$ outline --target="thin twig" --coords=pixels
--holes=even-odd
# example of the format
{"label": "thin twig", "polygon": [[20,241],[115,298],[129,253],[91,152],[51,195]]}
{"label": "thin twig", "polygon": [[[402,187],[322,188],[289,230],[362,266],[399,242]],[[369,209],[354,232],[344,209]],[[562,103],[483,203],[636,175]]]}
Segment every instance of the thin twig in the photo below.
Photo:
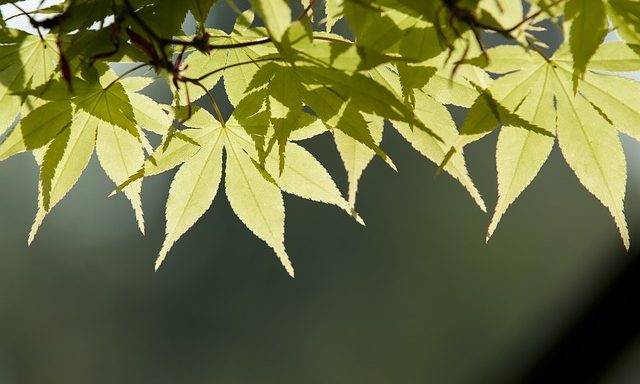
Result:
{"label": "thin twig", "polygon": [[32,16],[21,7],[15,3],[11,3],[12,5],[22,13],[22,15],[26,16],[29,20],[31,25],[35,28],[41,40],[44,40],[43,36],[39,28],[38,23]]}
{"label": "thin twig", "polygon": [[240,66],[245,65],[262,62],[273,61],[277,61],[282,59],[279,57],[272,57],[268,58],[264,58],[235,63],[224,66],[216,69],[201,76],[197,78],[182,77],[181,80],[184,82],[188,82],[196,84],[210,76],[223,71],[229,69]]}
{"label": "thin twig", "polygon": [[297,21],[300,21],[306,17],[309,13],[312,8],[315,4],[316,0],[310,0],[309,4],[308,5],[302,12],[297,19]]}
{"label": "thin twig", "polygon": [[141,63],[141,64],[135,66],[129,69],[124,72],[111,82],[105,87],[105,90],[108,89],[116,83],[128,75],[137,70],[149,65],[149,64],[145,63]]}

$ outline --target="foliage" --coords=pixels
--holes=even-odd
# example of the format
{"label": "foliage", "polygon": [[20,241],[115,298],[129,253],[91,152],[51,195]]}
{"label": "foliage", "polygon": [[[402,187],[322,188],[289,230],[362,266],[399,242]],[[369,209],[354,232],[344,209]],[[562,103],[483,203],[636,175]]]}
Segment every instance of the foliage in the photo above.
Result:
{"label": "foliage", "polygon": [[[166,237],[156,264],[157,269],[175,242],[210,208],[224,176],[224,193],[238,218],[273,249],[290,275],[294,271],[285,249],[283,192],[337,206],[363,224],[355,209],[358,180],[373,157],[378,156],[395,169],[394,163],[380,146],[384,129],[396,129],[412,147],[458,181],[482,210],[487,208],[466,169],[463,147],[500,128],[495,160],[498,172],[498,201],[488,229],[487,241],[507,209],[537,175],[557,141],[565,160],[583,185],[610,210],[626,248],[630,243],[623,209],[627,168],[618,130],[640,141],[640,84],[619,74],[640,70],[640,0],[445,0],[429,1],[399,0],[251,0],[251,9],[242,12],[231,0],[226,1],[238,13],[234,29],[229,32],[204,27],[215,0],[164,1],[144,0],[70,0],[28,13],[13,3],[38,31],[37,35],[6,27],[7,18],[0,18],[0,135],[0,161],[23,152],[32,152],[40,168],[38,211],[28,241],[32,241],[44,219],[78,181],[94,152],[108,177],[131,202],[140,230],[144,232],[141,193],[143,179],[177,168],[166,206]],[[324,167],[297,142],[328,132],[332,135],[348,174],[348,195],[345,199]],[[140,92],[156,80],[168,83],[174,97],[171,105],[161,105]],[[234,113],[224,118],[210,89],[221,80]],[[543,30],[558,27],[565,41],[554,53],[539,37]],[[181,27],[189,12],[199,24],[195,35],[185,35]],[[469,109],[459,129],[450,114],[450,105]],[[481,41],[488,34],[497,35],[502,43],[487,50]],[[112,63],[129,63],[129,69],[117,75]],[[605,36],[614,29],[623,40],[605,42]],[[351,39],[334,32],[340,25],[349,27]],[[154,76],[139,77],[131,73],[147,67]],[[206,110],[193,104],[204,96],[210,105]],[[152,146],[150,136],[160,136],[159,145]]]}

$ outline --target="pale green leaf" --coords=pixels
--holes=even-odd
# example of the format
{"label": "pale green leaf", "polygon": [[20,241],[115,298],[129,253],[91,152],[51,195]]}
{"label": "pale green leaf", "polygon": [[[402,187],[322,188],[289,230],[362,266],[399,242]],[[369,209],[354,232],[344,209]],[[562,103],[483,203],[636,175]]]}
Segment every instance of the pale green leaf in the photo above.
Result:
{"label": "pale green leaf", "polygon": [[[435,163],[439,164],[444,160],[448,150],[455,141],[458,135],[453,121],[448,111],[440,104],[427,95],[421,92],[416,92],[416,112],[426,120],[443,138],[443,142],[439,142],[435,140],[430,136],[419,130],[412,129],[406,123],[398,122],[394,122],[393,125],[400,134],[421,154]],[[462,151],[457,151],[445,165],[444,170],[460,182],[468,192],[482,211],[486,211],[486,206],[480,194],[469,175],[466,166],[465,160]]]}
{"label": "pale green leaf", "polygon": [[155,264],[156,271],[165,258],[174,243],[204,214],[211,205],[217,192],[222,173],[222,160],[223,136],[219,129],[199,150],[180,167],[172,182],[166,207],[166,236],[161,250]]}
{"label": "pale green leaf", "polygon": [[640,47],[634,46],[630,46],[621,41],[612,41],[601,45],[589,62],[588,69],[593,70],[620,72],[632,72],[640,70]]}
{"label": "pale green leaf", "polygon": [[[265,162],[265,169],[274,179],[278,186],[284,191],[309,200],[335,205],[353,215],[361,222],[353,210],[353,205],[348,202],[341,196],[340,192],[328,172],[317,159],[299,145],[289,142],[286,148],[287,159],[284,164],[284,168],[280,169],[279,155],[272,152],[268,155]],[[251,139],[237,122],[230,120],[226,125],[227,131],[234,135],[234,139],[249,153],[254,153],[253,143]]]}
{"label": "pale green leaf", "polygon": [[517,71],[525,69],[529,67],[539,65],[539,58],[535,57],[523,48],[517,45],[500,45],[486,51],[486,57],[482,55],[468,61],[471,63],[478,65],[488,72],[503,74]]}
{"label": "pale green leaf", "polygon": [[[48,170],[40,175],[51,179],[47,182],[50,186],[49,205],[51,209],[56,206],[75,184],[86,167],[91,157],[95,145],[97,128],[100,123],[97,119],[85,112],[79,112],[69,127],[70,132],[62,155],[51,156],[53,163],[52,165],[44,165]],[[29,243],[32,242],[40,226],[48,211],[43,207],[44,199],[41,191],[39,195],[38,211],[29,235]]]}
{"label": "pale green leaf", "polygon": [[198,79],[202,87],[192,83],[186,83],[180,84],[177,100],[182,105],[187,105],[189,99],[192,103],[196,101],[206,94],[205,89],[212,89],[221,78],[223,73],[222,70],[209,76],[205,76],[209,73],[223,67],[225,61],[228,53],[220,48],[209,53],[205,53],[197,51],[190,54],[184,61],[183,65],[186,69],[182,72],[182,76],[193,79]]}
{"label": "pale green leaf", "polygon": [[34,151],[37,163],[40,165],[40,173],[39,188],[42,205],[45,211],[49,211],[51,207],[50,201],[51,195],[52,182],[55,175],[56,169],[63,157],[71,135],[71,129],[63,129],[54,139],[51,143],[44,148]]}
{"label": "pale green leaf", "polygon": [[325,27],[327,32],[330,32],[335,24],[342,18],[343,14],[343,6],[344,8],[343,0],[325,0],[325,4],[326,22]]}
{"label": "pale green leaf", "polygon": [[117,190],[121,190],[131,183],[143,177],[157,175],[175,168],[189,159],[206,143],[219,133],[221,126],[209,113],[202,109],[196,107],[191,118],[183,124],[194,128],[177,131],[172,129],[164,139],[162,144],[145,161],[142,167],[135,172],[129,175],[128,179],[119,185]]}
{"label": "pale green leaf", "polygon": [[565,6],[565,18],[570,25],[569,30],[569,40],[574,66],[574,92],[577,87],[577,80],[582,78],[586,70],[588,62],[595,53],[598,47],[602,42],[608,31],[608,26],[605,8],[603,0],[569,0]]}
{"label": "pale green leaf", "polygon": [[[496,153],[496,164],[498,176],[498,200],[487,233],[487,240],[492,236],[501,218],[509,207],[534,179],[550,154],[555,139],[548,135],[528,129],[507,125],[502,128],[499,136]],[[549,68],[545,66],[545,75],[541,78],[538,86],[532,88],[529,94],[519,107],[518,113],[526,120],[550,133],[554,133],[556,128],[556,115],[554,107],[554,82]]]}
{"label": "pale green leaf", "polygon": [[[553,146],[554,139],[536,132],[513,126],[505,126],[501,130],[498,141],[496,153],[496,160],[498,179],[498,199],[495,210],[488,229],[487,240],[491,237],[506,210],[533,180],[548,157]],[[552,103],[552,98],[547,101]]]}
{"label": "pale green leaf", "polygon": [[150,85],[157,79],[153,77],[133,76],[129,76],[119,80],[120,84],[124,87],[125,91],[129,94],[134,92],[138,92],[142,90]]}
{"label": "pale green leaf", "polygon": [[287,160],[282,173],[278,176],[277,158],[273,156],[269,157],[266,166],[269,173],[273,175],[279,187],[284,191],[309,200],[335,205],[350,214],[354,213],[351,205],[343,198],[333,180],[326,169],[321,164],[321,163],[302,147],[293,143],[289,143],[286,148]]}
{"label": "pale green leaf", "polygon": [[316,117],[305,112],[303,112],[300,117],[297,128],[291,133],[290,140],[293,141],[299,141],[309,139],[328,131],[327,128],[321,120]]}
{"label": "pale green leaf", "polygon": [[615,127],[622,132],[632,137],[637,140],[640,140],[640,100],[638,96],[640,93],[640,84],[634,80],[613,76],[606,76],[594,73],[587,73],[583,82],[581,82],[579,89],[581,93],[601,111],[602,111]]}
{"label": "pale green leaf", "polygon": [[74,104],[81,109],[105,122],[121,128],[128,132],[135,137],[139,137],[139,133],[136,125],[133,109],[128,96],[123,86],[118,82],[112,83],[112,78],[116,75],[108,71],[100,78],[100,82],[92,83],[87,83],[87,87],[78,96],[73,99]]}
{"label": "pale green leaf", "polygon": [[531,93],[542,84],[544,89],[545,84],[549,84],[547,80],[548,76],[548,67],[544,61],[537,66],[528,67],[524,70],[504,75],[492,83],[489,87],[474,103],[470,109],[460,131],[461,137],[456,146],[459,148],[479,139],[486,135],[504,121],[509,123],[552,135],[553,128],[548,126],[542,127],[536,126],[525,119],[520,118],[522,114],[528,111],[521,111],[520,107]]}
{"label": "pale green leaf", "polygon": [[[348,189],[348,198],[350,205],[355,206],[357,192],[359,181],[364,171],[375,155],[375,152],[355,139],[338,130],[334,130],[333,133],[335,143],[347,173],[349,186]],[[383,132],[383,123],[382,119],[372,116],[370,118],[369,127],[373,141],[378,146],[382,140]]]}
{"label": "pale green leaf", "polygon": [[[255,75],[258,70],[265,63],[256,61],[265,56],[270,55],[276,52],[273,47],[263,46],[253,46],[240,49],[229,50],[228,54],[226,58],[225,66],[230,67],[223,72],[225,90],[232,105],[237,106]],[[230,43],[245,41],[233,37],[229,39]],[[244,66],[239,64],[245,63]]]}
{"label": "pale green leaf", "polygon": [[436,99],[439,103],[454,105],[464,107],[470,107],[478,96],[478,91],[470,82],[482,86],[487,86],[490,80],[484,71],[474,66],[461,64],[457,69],[455,77],[451,78],[453,66],[439,63],[434,63],[438,70],[430,79],[426,86],[423,88],[424,92]]}
{"label": "pale green leaf", "polygon": [[[97,129],[97,134],[96,153],[101,166],[109,178],[117,185],[126,181],[129,176],[140,168],[144,161],[144,153],[139,141],[127,132],[120,128],[101,121]],[[144,235],[144,221],[142,207],[141,194],[142,182],[139,180],[128,185],[123,191],[130,202],[135,213],[136,220],[140,230]]]}
{"label": "pale green leaf", "polygon": [[266,180],[257,169],[249,157],[242,149],[242,143],[238,143],[233,134],[225,134],[227,159],[225,185],[226,194],[232,209],[244,224],[258,237],[266,242],[274,251],[289,274],[293,277],[294,271],[284,246],[284,226],[285,214],[282,194],[278,186]]}
{"label": "pale green leaf", "polygon": [[479,8],[485,11],[489,14],[504,28],[510,28],[518,24],[523,18],[523,7],[521,1],[505,0],[479,0]]}
{"label": "pale green leaf", "polygon": [[[418,91],[414,93],[415,113],[433,131],[441,137],[442,141],[435,140],[432,136],[423,131],[415,129],[406,123],[394,121],[393,125],[400,134],[419,152],[424,156],[439,165],[444,160],[448,150],[458,137],[458,132],[454,122],[449,112],[445,107],[423,92]],[[444,170],[458,180],[467,190],[474,200],[482,210],[486,212],[486,206],[481,196],[470,177],[466,168],[465,160],[462,151],[457,151],[445,165]],[[400,93],[400,85],[396,75],[385,68],[378,68],[371,73],[377,80],[395,92]]]}
{"label": "pale green leaf", "polygon": [[284,0],[250,0],[251,5],[258,15],[263,19],[271,37],[276,41],[280,41],[291,22],[291,10],[288,1]]}
{"label": "pale green leaf", "polygon": [[627,177],[625,156],[617,132],[592,106],[586,99],[580,95],[573,96],[571,89],[571,78],[556,72],[558,113],[557,132],[559,145],[567,162],[582,184],[599,200],[609,209],[619,230],[625,247],[629,249],[629,236],[623,208]]}
{"label": "pale green leaf", "polygon": [[72,108],[70,103],[66,101],[58,101],[41,105],[26,115],[14,128],[0,145],[0,160],[3,160],[18,153],[39,148],[44,146],[54,139],[56,135],[71,123],[72,112]]}
{"label": "pale green leaf", "polygon": [[15,44],[0,45],[0,104],[2,108],[0,115],[0,134],[6,130],[14,120],[20,111],[21,97],[11,94],[30,88],[35,88],[43,84],[52,77],[58,61],[58,55],[55,40],[55,35],[49,34],[42,41],[38,36],[28,35],[22,31],[8,30],[13,34],[11,41]]}
{"label": "pale green leaf", "polygon": [[640,3],[636,0],[607,0],[607,6],[608,14],[616,31],[624,40],[630,44],[640,45]]}
{"label": "pale green leaf", "polygon": [[134,118],[138,126],[146,130],[162,135],[166,135],[172,123],[171,118],[163,109],[159,104],[147,96],[136,93],[128,93],[128,96],[131,103]]}

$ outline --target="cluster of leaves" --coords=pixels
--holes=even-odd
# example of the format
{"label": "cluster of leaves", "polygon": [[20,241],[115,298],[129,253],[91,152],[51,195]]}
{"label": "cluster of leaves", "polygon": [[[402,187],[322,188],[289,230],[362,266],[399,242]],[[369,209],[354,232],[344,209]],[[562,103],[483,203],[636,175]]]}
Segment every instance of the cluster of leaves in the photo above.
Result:
{"label": "cluster of leaves", "polygon": [[[106,174],[131,202],[140,230],[144,232],[141,193],[143,179],[177,168],[166,206],[166,237],[156,264],[157,269],[172,246],[211,206],[224,174],[225,193],[236,216],[274,251],[291,276],[294,271],[285,250],[283,192],[337,206],[362,224],[354,206],[359,178],[373,157],[378,156],[395,169],[393,162],[380,146],[384,127],[397,130],[411,146],[459,182],[483,211],[486,206],[466,170],[463,147],[500,128],[497,150],[498,200],[486,239],[490,237],[507,208],[532,181],[548,157],[556,140],[567,162],[584,186],[610,210],[627,248],[629,242],[623,207],[626,184],[626,164],[618,130],[640,141],[640,84],[617,74],[640,70],[640,0],[442,0],[426,1],[404,0],[251,0],[251,9],[242,12],[229,0],[228,5],[238,13],[232,32],[204,27],[215,0],[160,1],[156,0],[69,0],[27,13],[14,4],[39,33],[32,34],[5,26],[7,19],[0,17],[0,161],[22,152],[32,152],[40,168],[38,211],[28,241],[32,241],[45,216],[73,188],[95,151]],[[332,135],[348,174],[349,188],[345,199],[324,167],[297,142],[327,132]],[[140,92],[154,81],[166,81],[174,95],[171,105],[161,105]],[[545,27],[558,26],[565,36],[563,44],[553,55],[537,35]],[[234,112],[224,119],[210,90],[221,80]],[[482,45],[482,33],[499,34],[505,43],[487,50]],[[463,124],[458,129],[447,106],[469,108]],[[199,24],[195,35],[185,35],[181,27],[189,12]],[[349,25],[352,39],[332,32],[339,21]],[[130,63],[130,69],[118,76],[112,68],[112,63]],[[623,41],[603,42],[610,30],[615,29]],[[132,71],[147,67],[154,76],[131,76]],[[205,96],[212,108],[198,108],[192,103]],[[161,137],[160,145],[151,146],[148,134]]]}

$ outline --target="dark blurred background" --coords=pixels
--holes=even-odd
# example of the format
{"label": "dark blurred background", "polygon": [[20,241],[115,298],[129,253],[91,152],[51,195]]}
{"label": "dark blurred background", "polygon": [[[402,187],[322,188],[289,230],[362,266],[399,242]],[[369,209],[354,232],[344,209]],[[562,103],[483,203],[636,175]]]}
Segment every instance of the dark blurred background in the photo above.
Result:
{"label": "dark blurred background", "polygon": [[[158,273],[152,265],[162,242],[165,204],[171,173],[146,180],[144,190],[147,236],[139,236],[130,207],[122,196],[107,198],[113,187],[94,160],[78,184],[46,220],[34,244],[27,248],[26,241],[37,200],[37,169],[29,154],[11,159],[0,165],[0,349],[0,384],[137,383],[451,383],[580,382],[632,383],[640,381],[640,319],[633,314],[640,297],[636,250],[640,235],[636,218],[640,212],[637,144],[624,141],[630,164],[627,209],[632,235],[632,251],[625,252],[609,213],[579,183],[556,148],[538,178],[509,211],[489,244],[483,240],[490,216],[481,212],[454,179],[434,176],[436,167],[411,149],[396,132],[386,130],[383,145],[399,167],[397,175],[376,158],[362,179],[358,209],[368,223],[365,229],[337,209],[288,196],[285,201],[287,210],[286,245],[296,267],[296,279],[289,278],[270,249],[245,229],[232,212],[223,194],[218,195],[211,210],[179,241]],[[490,207],[495,203],[495,135],[467,149],[469,169]],[[330,137],[326,134],[306,144],[322,160],[344,191],[347,180]],[[209,21],[227,28],[231,17],[222,1]],[[158,86],[149,92],[162,100],[165,90]]]}

